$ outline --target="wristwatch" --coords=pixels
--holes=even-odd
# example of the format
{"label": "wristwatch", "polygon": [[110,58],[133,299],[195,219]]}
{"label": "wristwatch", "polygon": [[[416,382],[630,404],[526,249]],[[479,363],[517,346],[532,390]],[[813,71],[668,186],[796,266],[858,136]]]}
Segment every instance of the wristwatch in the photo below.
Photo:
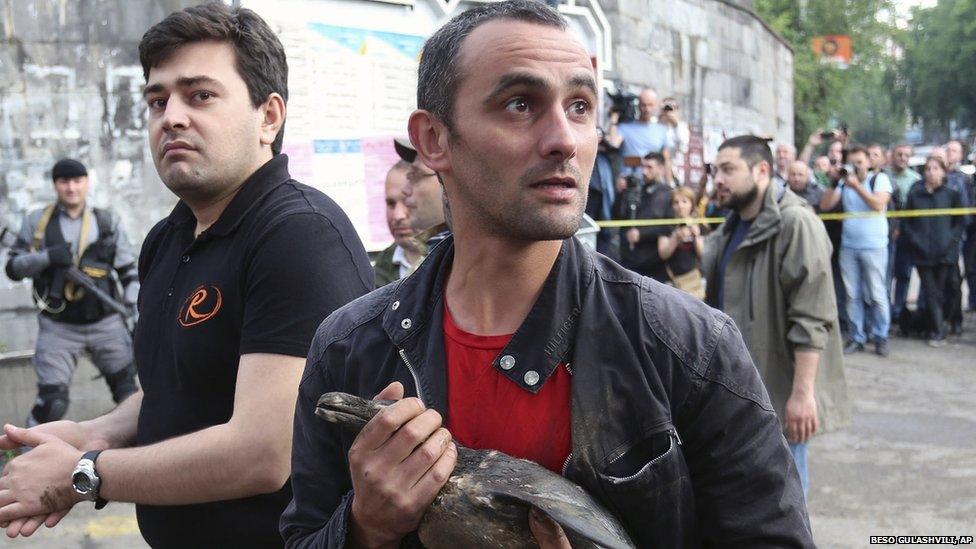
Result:
{"label": "wristwatch", "polygon": [[99,492],[101,480],[95,468],[95,463],[102,450],[88,451],[81,457],[73,472],[71,477],[73,489],[86,500],[95,502],[95,509],[101,509],[107,504],[106,500],[99,497]]}

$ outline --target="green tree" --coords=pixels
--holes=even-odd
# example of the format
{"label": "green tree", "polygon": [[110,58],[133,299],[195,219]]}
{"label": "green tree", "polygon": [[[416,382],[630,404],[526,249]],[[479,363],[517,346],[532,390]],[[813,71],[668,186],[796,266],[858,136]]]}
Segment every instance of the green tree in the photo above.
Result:
{"label": "green tree", "polygon": [[948,137],[949,124],[953,122],[965,127],[976,127],[976,89],[973,85],[976,80],[976,0],[941,0],[931,8],[913,10],[908,31],[901,38],[904,49],[904,56],[899,68],[902,76],[900,90],[909,105],[913,120],[922,122],[928,133],[934,133],[942,137]]}
{"label": "green tree", "polygon": [[[855,139],[890,143],[898,140],[904,131],[906,118],[903,96],[893,83],[896,78],[895,63],[888,52],[895,29],[882,16],[894,9],[890,0],[757,0],[754,5],[757,12],[793,46],[794,53],[795,139],[798,145],[805,143],[808,135],[818,128],[840,123],[848,125]],[[811,50],[811,38],[830,34],[843,34],[851,36],[854,59],[845,69],[819,61]]]}

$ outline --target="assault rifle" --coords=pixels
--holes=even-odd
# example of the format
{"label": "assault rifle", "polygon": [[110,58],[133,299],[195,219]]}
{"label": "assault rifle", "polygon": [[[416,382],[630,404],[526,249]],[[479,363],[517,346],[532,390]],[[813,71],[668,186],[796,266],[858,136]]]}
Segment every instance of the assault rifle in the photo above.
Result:
{"label": "assault rifle", "polygon": [[[93,295],[110,309],[121,315],[128,326],[133,321],[134,313],[131,309],[118,301],[96,285],[93,279],[74,265],[64,268],[65,278]],[[0,246],[9,248],[18,244],[29,245],[16,233],[0,223]]]}

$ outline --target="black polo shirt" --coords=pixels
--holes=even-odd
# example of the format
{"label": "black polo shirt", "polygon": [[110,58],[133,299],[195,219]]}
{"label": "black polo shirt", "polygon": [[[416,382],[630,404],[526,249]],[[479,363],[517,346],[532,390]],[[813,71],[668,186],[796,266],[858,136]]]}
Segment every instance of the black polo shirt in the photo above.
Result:
{"label": "black polo shirt", "polygon": [[[305,357],[318,324],[332,311],[373,289],[373,275],[363,245],[347,216],[336,203],[321,192],[290,179],[286,155],[279,154],[254,173],[211,227],[194,239],[195,218],[183,201],[147,235],[139,260],[139,274],[142,285],[139,300],[140,319],[135,337],[136,360],[144,393],[135,443],[145,445],[227,422],[232,417],[239,356],[251,353],[270,353]],[[292,495],[288,482],[279,492],[230,501],[178,506],[137,505],[139,527],[147,542],[154,547],[220,546],[225,547],[281,547],[277,521]],[[263,449],[255,447],[249,459],[260,459]]]}

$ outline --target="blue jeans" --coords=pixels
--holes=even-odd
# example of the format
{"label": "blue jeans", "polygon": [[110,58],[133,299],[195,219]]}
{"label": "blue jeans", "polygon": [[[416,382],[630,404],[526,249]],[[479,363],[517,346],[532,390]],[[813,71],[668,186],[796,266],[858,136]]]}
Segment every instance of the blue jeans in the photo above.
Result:
{"label": "blue jeans", "polygon": [[887,340],[890,323],[889,296],[885,286],[887,263],[887,248],[864,250],[858,250],[842,247],[839,254],[841,272],[844,284],[847,301],[846,305],[850,327],[849,335],[851,340],[862,344],[866,343],[868,338],[864,331],[865,313],[865,301],[871,310],[871,338],[875,340]]}
{"label": "blue jeans", "polygon": [[788,442],[789,447],[797,466],[805,499],[808,499],[809,483],[807,463],[807,443],[796,443]]}

